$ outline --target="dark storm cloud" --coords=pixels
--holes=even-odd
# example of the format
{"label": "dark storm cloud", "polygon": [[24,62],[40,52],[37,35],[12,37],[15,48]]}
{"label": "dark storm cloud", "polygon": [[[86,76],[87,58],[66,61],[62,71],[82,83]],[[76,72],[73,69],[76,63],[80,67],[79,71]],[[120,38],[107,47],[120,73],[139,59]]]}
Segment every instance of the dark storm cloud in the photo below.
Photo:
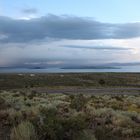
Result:
{"label": "dark storm cloud", "polygon": [[70,45],[66,46],[60,46],[62,47],[74,49],[85,49],[98,50],[112,50],[110,51],[115,50],[130,50],[133,48],[125,48],[119,47],[105,46],[77,46],[73,45]]}
{"label": "dark storm cloud", "polygon": [[23,9],[22,12],[22,13],[29,14],[35,14],[39,11],[37,9],[33,8],[25,8],[27,9]]}
{"label": "dark storm cloud", "polygon": [[[61,16],[49,15],[43,17],[26,20],[13,19],[5,17],[0,17],[0,35],[6,36],[8,36],[0,40],[0,42],[26,42],[48,38],[63,39],[79,39],[83,40],[100,39],[126,39],[130,38],[139,37],[140,35],[140,23],[136,23],[116,24],[104,23],[93,20],[89,18],[85,18],[68,16]],[[32,12],[29,10],[25,11],[28,12]]]}

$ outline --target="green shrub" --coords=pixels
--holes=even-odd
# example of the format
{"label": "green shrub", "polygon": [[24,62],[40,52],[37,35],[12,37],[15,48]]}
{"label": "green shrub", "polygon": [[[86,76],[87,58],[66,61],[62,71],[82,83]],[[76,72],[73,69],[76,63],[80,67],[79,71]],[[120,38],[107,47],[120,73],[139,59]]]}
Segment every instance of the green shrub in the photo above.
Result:
{"label": "green shrub", "polygon": [[90,130],[83,130],[79,132],[75,135],[74,136],[73,140],[96,140],[96,139],[92,131]]}
{"label": "green shrub", "polygon": [[7,106],[5,99],[2,97],[0,97],[0,109],[4,109],[8,107]]}
{"label": "green shrub", "polygon": [[73,131],[74,133],[81,130],[85,129],[88,125],[88,123],[86,121],[86,115],[84,114],[79,113],[78,115],[78,113],[75,115],[73,115],[67,119],[64,119],[63,124],[64,127],[66,131]]}
{"label": "green shrub", "polygon": [[118,136],[117,136],[112,133],[112,129],[105,126],[99,126],[95,128],[95,136],[97,140],[120,140]]}
{"label": "green shrub", "polygon": [[85,115],[78,113],[74,115],[71,115],[67,118],[61,116],[61,117],[57,114],[57,110],[55,108],[51,108],[47,109],[43,108],[42,110],[41,108],[42,118],[43,118],[42,123],[37,126],[39,131],[39,135],[42,139],[55,140],[64,140],[62,139],[72,140],[73,136],[79,132],[87,127],[86,119]]}
{"label": "green shrub", "polygon": [[101,85],[105,85],[105,80],[104,79],[100,79],[98,83]]}
{"label": "green shrub", "polygon": [[133,133],[134,137],[140,138],[140,126],[135,126],[137,127],[133,128]]}
{"label": "green shrub", "polygon": [[74,98],[71,98],[71,102],[70,107],[77,110],[78,111],[82,110],[85,106],[88,100],[85,96],[84,98],[84,95],[80,94],[79,95],[75,95]]}
{"label": "green shrub", "polygon": [[53,140],[62,139],[63,135],[63,129],[59,119],[56,115],[57,115],[57,111],[56,108],[48,108],[42,107],[40,108],[41,116],[39,123],[36,127],[38,128],[38,132],[39,136],[43,139]]}

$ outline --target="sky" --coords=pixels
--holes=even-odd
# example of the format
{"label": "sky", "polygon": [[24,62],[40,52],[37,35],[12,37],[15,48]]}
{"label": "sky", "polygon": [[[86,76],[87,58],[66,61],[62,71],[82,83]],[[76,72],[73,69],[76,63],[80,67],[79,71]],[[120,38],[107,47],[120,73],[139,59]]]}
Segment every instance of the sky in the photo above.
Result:
{"label": "sky", "polygon": [[78,65],[105,65],[115,63],[140,63],[140,7],[139,9],[140,0],[70,0],[7,0],[0,0],[0,67],[17,67],[22,66],[24,67],[33,66],[58,67]]}

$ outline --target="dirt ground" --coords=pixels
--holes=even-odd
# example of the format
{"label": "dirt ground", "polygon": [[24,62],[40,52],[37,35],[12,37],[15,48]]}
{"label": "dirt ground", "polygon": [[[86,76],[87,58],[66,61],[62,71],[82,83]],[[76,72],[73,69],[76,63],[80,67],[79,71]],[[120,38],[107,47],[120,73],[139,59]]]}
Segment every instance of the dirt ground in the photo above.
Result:
{"label": "dirt ground", "polygon": [[100,95],[107,94],[125,94],[129,95],[134,94],[132,95],[137,94],[137,95],[140,94],[140,88],[130,87],[131,88],[127,87],[122,87],[118,88],[120,87],[112,88],[82,88],[72,87],[68,87],[66,88],[55,89],[41,88],[32,88],[31,90],[35,91],[39,93],[46,93],[50,94],[57,93],[72,94],[78,94],[76,93],[87,94],[97,95],[100,94]]}

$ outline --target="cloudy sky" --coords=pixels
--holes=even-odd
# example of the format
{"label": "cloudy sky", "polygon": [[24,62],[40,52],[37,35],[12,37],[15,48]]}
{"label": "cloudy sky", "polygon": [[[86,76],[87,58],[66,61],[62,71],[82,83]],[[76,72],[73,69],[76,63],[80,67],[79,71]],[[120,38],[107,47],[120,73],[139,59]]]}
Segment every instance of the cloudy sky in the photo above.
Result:
{"label": "cloudy sky", "polygon": [[73,65],[102,65],[110,63],[129,63],[140,62],[140,7],[139,9],[140,0],[92,0],[23,0],[0,0],[0,67],[23,66],[25,67],[30,66],[35,66],[58,67]]}

